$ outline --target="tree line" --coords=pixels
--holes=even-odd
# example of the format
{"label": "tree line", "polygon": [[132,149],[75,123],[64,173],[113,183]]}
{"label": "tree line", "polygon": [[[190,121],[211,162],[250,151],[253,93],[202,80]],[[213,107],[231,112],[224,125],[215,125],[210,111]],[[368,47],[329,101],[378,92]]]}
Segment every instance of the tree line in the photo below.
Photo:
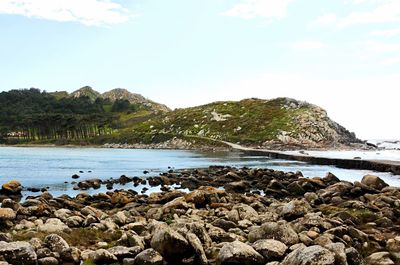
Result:
{"label": "tree line", "polygon": [[[129,104],[123,100],[118,100],[112,104],[108,99],[97,98],[94,102],[87,97],[80,97],[76,98],[70,97],[57,98],[49,93],[34,88],[28,89],[13,90],[0,93],[0,139],[6,139],[15,138],[29,140],[74,139],[83,139],[111,133],[113,129],[116,125],[114,112],[123,111],[129,108]],[[105,111],[105,105],[111,105],[111,111]]]}

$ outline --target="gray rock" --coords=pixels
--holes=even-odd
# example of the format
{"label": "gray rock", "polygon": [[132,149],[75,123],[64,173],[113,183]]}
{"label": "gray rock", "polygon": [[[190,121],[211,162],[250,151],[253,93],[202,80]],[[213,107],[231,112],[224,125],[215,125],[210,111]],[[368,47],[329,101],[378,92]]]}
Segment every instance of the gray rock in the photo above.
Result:
{"label": "gray rock", "polygon": [[346,255],[348,264],[351,265],[363,265],[366,263],[361,255],[355,248],[351,247],[345,250]]}
{"label": "gray rock", "polygon": [[249,242],[254,242],[261,239],[274,239],[282,242],[287,245],[293,245],[299,242],[299,239],[297,234],[289,224],[284,221],[277,222],[270,222],[264,223],[261,227],[251,230],[248,236]]}
{"label": "gray rock", "polygon": [[84,219],[82,217],[78,216],[72,216],[68,217],[65,221],[65,222],[69,228],[70,227],[74,228],[77,227],[81,227],[84,221]]}
{"label": "gray rock", "polygon": [[286,257],[281,263],[281,265],[335,265],[335,258],[334,254],[325,248],[314,245],[316,246],[304,247],[300,247],[290,253]]}
{"label": "gray rock", "polygon": [[41,265],[58,265],[59,263],[57,259],[53,257],[44,257],[46,258],[42,258],[38,260],[38,264]]}
{"label": "gray rock", "polygon": [[288,248],[285,244],[279,241],[271,239],[263,239],[257,241],[252,245],[254,249],[264,257],[266,261],[270,261],[272,260],[279,259],[284,256]]}
{"label": "gray rock", "polygon": [[36,265],[37,261],[37,256],[32,246],[27,242],[21,242],[17,241],[17,242],[8,243],[4,242],[0,242],[0,256],[3,256],[4,259],[11,264],[16,265]]}
{"label": "gray rock", "polygon": [[126,258],[135,258],[143,249],[137,246],[135,247],[131,247],[117,246],[108,249],[108,252],[115,256],[120,260],[122,260]]}
{"label": "gray rock", "polygon": [[16,218],[16,214],[13,209],[9,208],[0,208],[0,222],[9,221],[14,220]]}
{"label": "gray rock", "polygon": [[105,264],[112,263],[118,261],[117,257],[106,250],[102,249],[98,249],[100,250],[93,251],[89,253],[88,254],[88,259],[93,260],[94,263],[99,264]]}
{"label": "gray rock", "polygon": [[246,244],[239,241],[235,241],[233,242],[224,244],[217,257],[216,264],[219,265],[231,265],[238,264],[245,265],[250,265],[265,264],[263,256],[256,251],[250,246]]}
{"label": "gray rock", "polygon": [[135,265],[163,265],[164,261],[162,256],[156,251],[154,249],[150,248],[151,249],[147,249],[138,254],[135,259],[134,262]]}
{"label": "gray rock", "polygon": [[39,225],[37,229],[38,229],[39,232],[42,232],[50,234],[53,233],[68,232],[70,231],[69,227],[60,220],[61,219],[55,218],[51,218],[47,220],[45,224]]}
{"label": "gray rock", "polygon": [[178,259],[182,259],[191,256],[193,250],[185,238],[177,232],[166,226],[161,225],[156,228],[150,243],[152,248],[157,251],[168,261],[173,261]]}
{"label": "gray rock", "polygon": [[208,263],[208,260],[205,253],[204,249],[199,238],[194,234],[189,232],[189,233],[186,234],[186,238],[187,240],[194,250],[196,258],[196,264],[205,265],[209,264]]}
{"label": "gray rock", "polygon": [[52,234],[45,237],[44,242],[48,247],[51,251],[61,253],[59,254],[67,252],[70,248],[68,243],[60,236],[56,234]]}
{"label": "gray rock", "polygon": [[281,208],[280,215],[286,219],[293,219],[304,216],[307,213],[311,210],[311,206],[310,205],[307,201],[303,199],[304,200],[293,200],[286,204]]}
{"label": "gray rock", "polygon": [[372,175],[367,175],[362,178],[361,183],[367,186],[378,190],[382,190],[385,187],[390,186],[386,183],[380,178],[376,176]]}
{"label": "gray rock", "polygon": [[394,261],[390,258],[390,253],[388,252],[378,252],[372,254],[366,258],[366,264],[371,265],[395,265]]}
{"label": "gray rock", "polygon": [[334,253],[336,262],[335,265],[348,265],[347,258],[345,250],[345,245],[342,243],[333,243],[325,245],[325,248]]}

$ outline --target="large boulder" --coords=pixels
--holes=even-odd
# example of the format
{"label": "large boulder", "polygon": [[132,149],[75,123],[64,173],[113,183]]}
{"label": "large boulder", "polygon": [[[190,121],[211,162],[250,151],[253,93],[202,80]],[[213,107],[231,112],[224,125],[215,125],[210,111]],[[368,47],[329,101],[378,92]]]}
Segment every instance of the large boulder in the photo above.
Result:
{"label": "large boulder", "polygon": [[254,249],[264,257],[266,261],[269,261],[282,258],[286,252],[288,248],[285,244],[279,241],[271,239],[262,239],[264,240],[259,240],[257,241],[252,245]]}
{"label": "large boulder", "polygon": [[47,236],[46,236],[44,240],[44,242],[50,250],[54,251],[52,252],[60,253],[60,254],[69,250],[70,247],[68,243],[60,236],[56,234],[51,234]]}
{"label": "large boulder", "polygon": [[369,265],[395,265],[394,261],[391,259],[390,254],[389,252],[377,252],[372,254],[366,258],[366,264]]}
{"label": "large boulder", "polygon": [[16,218],[16,214],[13,209],[9,208],[0,208],[0,222],[9,221],[14,220]]}
{"label": "large boulder", "polygon": [[147,249],[138,254],[135,259],[134,262],[135,265],[162,265],[164,262],[163,258],[158,252],[151,248],[149,249]]}
{"label": "large boulder", "polygon": [[291,220],[296,218],[301,217],[308,213],[311,209],[311,207],[309,203],[305,200],[297,200],[297,199],[289,202],[283,205],[283,206],[280,210],[280,215],[286,219]]}
{"label": "large boulder", "polygon": [[169,226],[159,225],[155,230],[150,243],[152,248],[160,253],[167,261],[171,261],[180,260],[191,255],[193,253],[193,249],[185,238],[177,232],[171,229]]}
{"label": "large boulder", "polygon": [[235,241],[233,242],[225,244],[220,251],[217,257],[216,264],[219,265],[233,265],[237,264],[244,265],[258,265],[265,264],[263,256],[256,251],[250,246],[246,244],[239,241]]}
{"label": "large boulder", "polygon": [[53,233],[68,232],[70,231],[69,227],[60,220],[61,219],[55,218],[49,218],[46,222],[45,224],[39,225],[37,229],[38,229],[39,232],[49,233]]}
{"label": "large boulder", "polygon": [[16,265],[36,265],[37,263],[37,256],[32,245],[27,242],[18,242],[20,241],[8,243],[1,241],[0,244],[0,256],[2,256],[5,260],[11,264]]}
{"label": "large boulder", "polygon": [[22,187],[21,183],[15,180],[12,180],[7,182],[2,185],[2,188],[1,192],[5,194],[13,195],[17,195],[21,194],[22,188]]}
{"label": "large boulder", "polygon": [[113,263],[118,261],[117,257],[109,252],[109,251],[102,249],[98,249],[98,250],[88,253],[88,260],[92,260],[95,264],[106,264]]}
{"label": "large boulder", "polygon": [[277,222],[267,222],[263,224],[259,227],[252,229],[249,233],[248,238],[250,242],[254,242],[261,239],[274,239],[282,242],[287,245],[293,245],[299,242],[299,238],[297,233],[294,230],[287,222],[283,221]]}
{"label": "large boulder", "polygon": [[282,261],[280,265],[335,265],[335,255],[327,249],[317,245],[308,247],[299,247],[286,256],[286,258]]}
{"label": "large boulder", "polygon": [[385,187],[390,186],[382,180],[382,179],[377,176],[371,175],[367,175],[362,178],[361,183],[365,185],[378,190],[382,190]]}

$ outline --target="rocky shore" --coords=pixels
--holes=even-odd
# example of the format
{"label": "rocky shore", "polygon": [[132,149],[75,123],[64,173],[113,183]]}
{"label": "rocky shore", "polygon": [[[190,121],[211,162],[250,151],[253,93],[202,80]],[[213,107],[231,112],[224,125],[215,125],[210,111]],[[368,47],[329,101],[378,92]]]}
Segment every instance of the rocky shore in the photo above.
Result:
{"label": "rocky shore", "polygon": [[[145,179],[122,176],[119,180],[99,181],[79,181],[76,187],[80,189],[96,188],[100,185],[108,185],[111,191],[91,196],[83,192],[73,198],[66,195],[56,198],[46,191],[35,197],[29,197],[21,203],[13,200],[21,191],[21,184],[15,181],[4,183],[1,192],[7,198],[2,201],[0,212],[0,265],[13,264],[17,265],[96,264],[152,265],[174,264],[206,264],[229,265],[237,264],[300,265],[381,265],[400,264],[400,188],[390,187],[378,177],[369,175],[354,183],[341,181],[331,173],[322,178],[304,178],[300,172],[293,173],[261,169],[212,167],[205,169],[171,171]],[[146,195],[130,190],[129,185],[162,186],[163,192]],[[114,183],[125,183],[125,190],[111,190]]]}

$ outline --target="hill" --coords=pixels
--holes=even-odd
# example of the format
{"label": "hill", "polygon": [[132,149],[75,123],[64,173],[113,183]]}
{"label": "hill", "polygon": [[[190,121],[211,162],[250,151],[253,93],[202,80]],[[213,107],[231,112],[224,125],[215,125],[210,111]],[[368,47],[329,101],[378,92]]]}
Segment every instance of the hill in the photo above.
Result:
{"label": "hill", "polygon": [[149,100],[138,94],[131,93],[125,89],[117,89],[101,94],[90,87],[86,86],[70,94],[63,92],[46,93],[36,89],[24,90],[15,90],[0,93],[0,139],[17,142],[64,143],[79,144],[83,143],[100,144],[124,144],[143,147],[147,145],[157,148],[165,147],[186,148],[193,146],[206,145],[212,146],[219,145],[224,141],[251,146],[259,146],[267,148],[318,148],[346,146],[362,142],[353,134],[329,118],[325,110],[312,104],[288,98],[281,98],[266,100],[252,98],[239,101],[230,101],[216,102],[200,106],[171,111],[164,105]]}
{"label": "hill", "polygon": [[237,101],[216,102],[201,106],[183,109],[178,109],[164,114],[142,123],[136,124],[127,130],[119,132],[120,138],[127,142],[137,142],[148,143],[170,139],[174,137],[212,139],[248,145],[264,146],[269,148],[290,147],[328,147],[360,143],[355,134],[350,132],[340,125],[329,118],[325,110],[315,105],[287,98],[278,98],[273,100],[249,99]]}

